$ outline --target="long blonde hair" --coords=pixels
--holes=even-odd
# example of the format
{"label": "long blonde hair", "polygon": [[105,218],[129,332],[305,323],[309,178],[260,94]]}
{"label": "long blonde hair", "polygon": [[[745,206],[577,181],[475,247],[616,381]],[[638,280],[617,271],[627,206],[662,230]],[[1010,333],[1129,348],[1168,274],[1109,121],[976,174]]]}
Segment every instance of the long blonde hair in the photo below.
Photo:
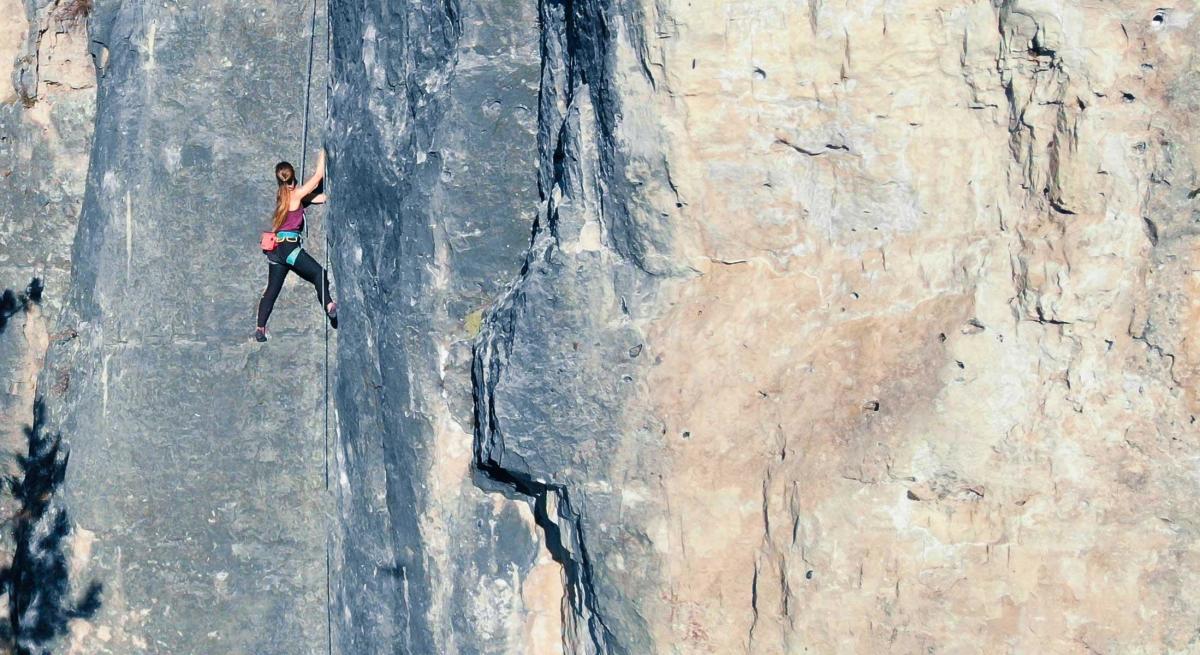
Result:
{"label": "long blonde hair", "polygon": [[275,168],[275,175],[278,187],[277,194],[277,202],[272,221],[272,230],[277,231],[282,227],[289,209],[291,192],[296,183],[295,170],[291,164],[285,161],[277,164]]}

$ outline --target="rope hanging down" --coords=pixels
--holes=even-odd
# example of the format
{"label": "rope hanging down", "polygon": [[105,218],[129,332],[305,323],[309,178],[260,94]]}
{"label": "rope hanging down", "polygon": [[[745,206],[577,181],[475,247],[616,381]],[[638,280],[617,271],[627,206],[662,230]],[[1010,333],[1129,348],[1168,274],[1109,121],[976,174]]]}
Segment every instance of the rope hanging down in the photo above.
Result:
{"label": "rope hanging down", "polygon": [[314,0],[311,14],[310,35],[307,64],[307,72],[305,90],[301,152],[300,160],[301,172],[299,179],[303,180],[305,177],[307,152],[309,113],[314,54],[315,33],[317,0]]}
{"label": "rope hanging down", "polygon": [[[310,33],[305,90],[300,164],[301,168],[300,179],[304,179],[307,159],[310,106],[315,44],[315,35],[318,0],[313,0],[310,21]],[[329,489],[329,321],[323,321],[324,325],[323,409],[324,465],[324,488],[327,493]],[[331,578],[331,542],[327,533],[325,553],[326,576],[325,583],[325,610],[326,616],[327,650],[329,655],[333,655],[332,638]],[[324,258],[322,289],[326,289],[329,264],[329,240],[328,229],[326,225],[326,240]],[[327,47],[331,47],[331,20],[327,5],[326,9],[327,27]],[[328,121],[329,89],[327,84],[326,105],[326,118]],[[327,308],[330,299],[323,296],[322,309]],[[308,237],[307,221],[304,227],[304,238]],[[332,50],[327,49],[327,62]],[[327,190],[329,185],[323,181]]]}
{"label": "rope hanging down", "polygon": [[[329,490],[329,333],[330,325],[328,321],[322,321],[324,325],[324,364],[323,425],[324,447],[324,486],[327,494]],[[332,634],[331,574],[332,548],[331,531],[327,531],[326,538],[325,558],[326,572],[325,600],[328,655],[333,655]],[[332,41],[331,37],[332,23],[328,0],[326,0],[327,41],[326,58],[326,74],[327,78],[325,108],[326,112],[326,129],[328,129],[331,88],[329,80],[331,73]],[[328,276],[330,246],[329,209],[326,213],[323,276]],[[312,29],[310,43],[309,82],[311,86],[312,50],[315,37],[316,0],[312,0],[314,4]],[[328,162],[327,160],[325,182],[326,194],[331,190],[328,181]],[[329,288],[323,281],[322,289]]]}
{"label": "rope hanging down", "polygon": [[[324,474],[325,491],[329,492],[329,336],[330,325],[328,321],[323,321],[325,333],[324,338],[324,406],[323,426],[325,459]],[[331,105],[331,83],[330,78],[332,70],[331,62],[332,52],[332,21],[327,0],[326,1],[326,30],[327,34],[326,65],[326,79],[327,77],[325,106],[326,114],[326,130],[329,123],[329,109]],[[328,277],[329,265],[329,254],[331,246],[331,232],[329,228],[329,209],[326,210],[325,236],[326,241],[323,255],[323,275]],[[331,189],[328,176],[329,164],[327,158],[326,165],[326,176],[324,180],[327,195]],[[313,40],[315,42],[315,9],[314,11]],[[323,289],[328,287],[323,284]]]}
{"label": "rope hanging down", "polygon": [[[300,162],[301,170],[300,179],[305,179],[305,174],[307,157],[312,78],[314,65],[315,35],[318,0],[313,0],[310,21],[310,31],[303,117],[302,140]],[[324,358],[323,428],[324,436],[324,489],[329,491],[329,403],[328,399],[329,377],[328,373],[329,353],[329,326],[326,320],[324,332],[325,347]],[[327,228],[324,256],[322,290],[327,289],[329,239]],[[322,308],[327,307],[330,299],[323,296]],[[308,237],[308,226],[306,221],[304,227],[304,238]],[[327,7],[327,33],[330,25]],[[326,110],[328,115],[328,89],[327,91]],[[322,184],[328,189],[328,184],[323,180]],[[328,35],[327,40],[332,38]]]}

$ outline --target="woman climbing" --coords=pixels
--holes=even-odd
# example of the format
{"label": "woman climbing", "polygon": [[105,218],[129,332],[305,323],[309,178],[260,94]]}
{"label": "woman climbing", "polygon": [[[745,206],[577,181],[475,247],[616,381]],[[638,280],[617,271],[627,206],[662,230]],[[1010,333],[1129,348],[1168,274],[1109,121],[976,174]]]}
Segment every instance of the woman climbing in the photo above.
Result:
{"label": "woman climbing", "polygon": [[272,232],[264,234],[262,247],[268,259],[268,284],[258,306],[257,325],[254,337],[257,342],[267,341],[266,324],[289,271],[294,271],[316,287],[318,299],[333,328],[337,328],[337,305],[332,300],[325,271],[302,247],[302,238],[306,205],[325,203],[325,194],[315,194],[325,172],[325,154],[323,150],[319,153],[316,169],[308,180],[298,187],[294,167],[288,162],[279,162],[274,169],[277,186],[277,202],[273,218]]}

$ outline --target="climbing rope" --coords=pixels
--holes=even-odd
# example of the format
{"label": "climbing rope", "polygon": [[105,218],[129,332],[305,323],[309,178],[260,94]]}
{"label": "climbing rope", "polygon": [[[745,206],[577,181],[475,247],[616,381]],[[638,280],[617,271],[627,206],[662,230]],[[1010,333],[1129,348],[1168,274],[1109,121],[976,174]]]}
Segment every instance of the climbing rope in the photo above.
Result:
{"label": "climbing rope", "polygon": [[317,0],[313,0],[311,16],[310,35],[308,54],[303,118],[302,141],[300,161],[301,171],[299,179],[304,181],[306,167],[309,115],[314,48]]}
{"label": "climbing rope", "polygon": [[[329,351],[329,322],[324,320],[324,407],[323,426],[325,459],[324,474],[325,492],[329,491]],[[331,34],[332,24],[327,0],[326,13],[327,24],[326,75],[327,79],[325,108],[326,112],[326,130],[329,122],[329,114],[331,90]],[[329,266],[329,254],[331,246],[331,233],[328,220],[329,210],[327,209],[324,235],[326,240],[323,256],[323,276],[328,276]],[[330,189],[328,170],[329,164],[327,157],[326,164],[326,175],[324,180],[327,195]],[[323,284],[323,289],[328,288]],[[315,42],[315,33],[313,38]]]}
{"label": "climbing rope", "polygon": [[[313,0],[310,21],[310,33],[304,103],[301,153],[300,160],[301,172],[300,179],[304,180],[308,150],[308,141],[310,106],[315,44],[315,35],[318,0]],[[324,465],[324,490],[329,492],[329,321],[324,320],[323,409]],[[333,655],[332,633],[331,575],[332,545],[327,531],[325,554],[325,600],[327,651],[328,655]],[[326,223],[322,290],[326,289],[329,264],[329,249],[330,245],[328,223]],[[327,27],[327,63],[331,52],[331,20],[327,5],[326,9]],[[328,120],[329,96],[329,89],[327,84],[326,105],[326,120]],[[323,295],[322,310],[326,310],[330,299]],[[307,221],[304,227],[304,238],[308,236]],[[328,185],[325,179],[324,183],[328,194]]]}
{"label": "climbing rope", "polygon": [[[325,461],[324,472],[325,492],[329,492],[329,330],[329,320],[324,322],[324,405],[323,428]],[[331,531],[327,531],[326,540],[326,596],[325,600],[328,655],[333,655],[332,636],[331,572],[332,548]],[[326,0],[327,40],[326,59],[326,130],[328,130],[331,95],[332,22],[328,0]],[[329,254],[331,246],[331,232],[328,219],[329,213],[328,208],[326,213],[323,276],[327,276],[329,269]],[[328,169],[330,164],[326,160],[326,193],[330,192]],[[318,0],[314,0],[314,23],[313,28],[315,32],[315,5]],[[310,45],[311,53],[311,43],[316,40],[314,32]],[[328,287],[323,284],[323,289]]]}
{"label": "climbing rope", "polygon": [[[311,93],[315,44],[315,34],[318,0],[313,0],[311,17],[303,118],[302,149],[300,160],[301,169],[300,180],[305,179]],[[328,369],[329,357],[329,323],[325,321],[324,339],[325,343],[324,360],[323,426],[324,436],[324,489],[329,491],[329,441],[328,437],[329,417],[329,403],[328,399],[329,381]],[[330,299],[324,296],[324,290],[327,286],[329,238],[328,228],[326,234],[322,287],[322,306],[323,310],[327,307]],[[305,238],[307,238],[308,225],[306,221],[303,229]],[[326,112],[328,118],[328,92],[327,90]]]}

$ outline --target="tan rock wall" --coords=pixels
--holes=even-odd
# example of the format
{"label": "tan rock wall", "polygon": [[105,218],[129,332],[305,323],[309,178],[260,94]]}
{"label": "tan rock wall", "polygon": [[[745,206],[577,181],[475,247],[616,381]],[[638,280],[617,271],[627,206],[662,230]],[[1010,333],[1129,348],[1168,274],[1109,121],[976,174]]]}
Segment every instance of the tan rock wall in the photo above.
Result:
{"label": "tan rock wall", "polygon": [[1191,652],[1198,614],[1196,548],[1195,318],[1195,109],[1200,98],[1194,55],[1198,26],[1193,2],[1158,11],[1144,3],[1046,2],[770,3],[648,3],[642,8],[657,31],[648,55],[657,84],[641,111],[659,114],[681,207],[674,211],[678,253],[696,274],[670,283],[665,313],[646,325],[649,355],[662,359],[646,385],[673,465],[662,485],[669,513],[650,524],[667,567],[668,589],[647,603],[661,653]]}
{"label": "tan rock wall", "polygon": [[0,426],[5,444],[23,445],[22,426],[30,421],[37,377],[42,366],[51,328],[63,302],[71,266],[70,257],[77,216],[83,197],[93,126],[96,72],[87,49],[86,18],[68,15],[67,8],[76,3],[64,0],[29,7],[19,0],[0,1],[0,199],[0,288],[24,289],[34,275],[43,279],[48,290],[43,304],[16,318],[20,343],[11,349],[13,360],[0,362],[5,387],[0,402]]}

